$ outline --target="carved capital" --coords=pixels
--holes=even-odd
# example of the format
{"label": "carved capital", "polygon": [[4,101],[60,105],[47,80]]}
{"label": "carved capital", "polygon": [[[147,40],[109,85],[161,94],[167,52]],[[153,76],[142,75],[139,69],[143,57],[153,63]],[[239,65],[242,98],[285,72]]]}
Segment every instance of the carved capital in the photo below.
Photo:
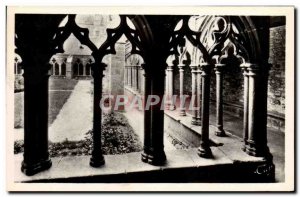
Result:
{"label": "carved capital", "polygon": [[248,69],[247,67],[248,72],[248,76],[255,77],[257,76],[260,70],[259,66],[256,64],[249,64]]}
{"label": "carved capital", "polygon": [[180,64],[178,65],[179,71],[183,71],[185,69],[183,69],[185,65],[184,64]]}
{"label": "carved capital", "polygon": [[200,68],[202,72],[202,76],[206,76],[206,75],[210,74],[211,68],[212,68],[211,64],[205,63],[200,63]]}
{"label": "carved capital", "polygon": [[248,75],[248,68],[250,64],[248,63],[242,63],[240,66],[243,72],[244,77],[247,77]]}
{"label": "carved capital", "polygon": [[191,73],[192,71],[192,73],[197,71],[198,67],[198,65],[192,64],[190,66],[192,70]]}
{"label": "carved capital", "polygon": [[224,64],[215,64],[215,69],[214,69],[216,74],[221,74],[224,69],[226,65]]}

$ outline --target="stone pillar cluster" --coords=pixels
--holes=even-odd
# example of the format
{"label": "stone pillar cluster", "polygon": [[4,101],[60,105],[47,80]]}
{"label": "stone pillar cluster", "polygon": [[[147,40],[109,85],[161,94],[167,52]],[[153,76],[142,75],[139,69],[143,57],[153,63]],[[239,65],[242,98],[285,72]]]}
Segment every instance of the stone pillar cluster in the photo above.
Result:
{"label": "stone pillar cluster", "polygon": [[224,137],[226,136],[225,132],[223,128],[223,72],[225,65],[226,64],[215,64],[216,83],[216,125],[217,129],[215,133],[217,136]]}
{"label": "stone pillar cluster", "polygon": [[[144,95],[145,99],[151,99],[151,95],[155,95],[160,98],[159,102],[155,105],[151,105],[149,109],[146,109],[146,102],[144,102],[144,108],[147,110],[144,110],[144,150],[142,154],[142,161],[154,165],[160,165],[164,164],[166,160],[166,156],[164,150],[164,111],[160,109],[161,105],[163,101],[164,93],[164,89],[165,71],[163,70],[157,73],[150,70],[147,71],[149,72],[145,72],[145,91]],[[156,64],[150,62],[148,67],[150,68]],[[162,64],[164,62],[157,62]]]}
{"label": "stone pillar cluster", "polygon": [[192,106],[192,119],[191,124],[195,125],[199,125],[201,124],[200,119],[199,108],[200,104],[199,106],[200,97],[199,99],[200,94],[199,92],[201,83],[199,79],[200,79],[199,75],[201,71],[199,73],[199,70],[198,65],[192,64],[190,66],[192,70],[191,69],[192,77],[192,90],[191,105],[189,106]]}
{"label": "stone pillar cluster", "polygon": [[173,102],[173,96],[174,84],[173,67],[174,66],[173,63],[169,63],[166,70],[165,85],[165,94],[167,102],[166,108],[171,111],[176,109],[174,101],[175,103],[176,101],[174,100]]}
{"label": "stone pillar cluster", "polygon": [[211,158],[212,154],[209,143],[209,116],[210,96],[210,85],[211,73],[212,65],[211,65],[207,63],[201,63],[200,66],[201,71],[202,89],[201,113],[201,137],[200,146],[198,149],[198,155],[201,157],[207,158]]}
{"label": "stone pillar cluster", "polygon": [[142,67],[140,66],[142,65],[133,65],[135,66],[130,65],[126,65],[125,67],[124,78],[124,83],[126,87],[126,88],[130,88],[133,91],[140,93],[144,92],[143,91],[144,78],[143,74],[144,72]]}
{"label": "stone pillar cluster", "polygon": [[267,100],[267,83],[268,79],[269,65],[260,66],[256,64],[249,63],[241,65],[244,72],[244,90],[245,94],[244,101],[244,138],[245,144],[243,150],[248,154],[253,156],[270,158],[272,157],[269,151],[267,144],[267,131],[266,127],[267,109],[267,102],[261,102]]}

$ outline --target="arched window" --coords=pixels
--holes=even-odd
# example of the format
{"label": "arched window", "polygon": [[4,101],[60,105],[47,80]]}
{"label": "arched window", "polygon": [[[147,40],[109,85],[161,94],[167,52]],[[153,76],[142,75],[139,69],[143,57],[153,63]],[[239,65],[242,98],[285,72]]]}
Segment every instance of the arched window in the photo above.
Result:
{"label": "arched window", "polygon": [[61,75],[66,76],[66,64],[64,63],[62,63],[61,68]]}
{"label": "arched window", "polygon": [[79,65],[79,74],[78,75],[82,76],[83,74],[83,64],[81,62]]}
{"label": "arched window", "polygon": [[18,61],[17,66],[17,74],[22,74],[22,70],[21,65]]}
{"label": "arched window", "polygon": [[58,63],[55,63],[55,75],[59,75],[59,67]]}
{"label": "arched window", "polygon": [[73,65],[73,76],[78,76],[78,64],[76,63],[74,64]]}
{"label": "arched window", "polygon": [[91,74],[90,71],[91,68],[90,63],[87,63],[86,66],[86,75],[90,76],[89,75]]}

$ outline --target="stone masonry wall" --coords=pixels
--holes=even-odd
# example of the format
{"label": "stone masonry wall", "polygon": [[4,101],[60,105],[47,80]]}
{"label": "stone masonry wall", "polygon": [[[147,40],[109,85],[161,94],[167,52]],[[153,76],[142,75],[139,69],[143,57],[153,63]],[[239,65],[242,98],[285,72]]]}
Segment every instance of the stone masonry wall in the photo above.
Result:
{"label": "stone masonry wall", "polygon": [[269,63],[272,64],[272,67],[269,74],[268,95],[268,108],[271,112],[279,114],[284,114],[285,110],[285,26],[275,27],[270,29],[270,46]]}

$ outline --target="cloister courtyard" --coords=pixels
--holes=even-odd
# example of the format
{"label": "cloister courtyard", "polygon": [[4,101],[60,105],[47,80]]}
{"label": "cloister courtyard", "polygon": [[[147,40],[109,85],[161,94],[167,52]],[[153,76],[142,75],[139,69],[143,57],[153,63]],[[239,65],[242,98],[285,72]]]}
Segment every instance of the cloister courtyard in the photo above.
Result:
{"label": "cloister courtyard", "polygon": [[271,183],[288,184],[291,163],[287,141],[292,136],[287,111],[290,105],[286,81],[290,80],[287,54],[288,28],[286,16],[200,15],[122,15],[88,14],[47,14],[35,15],[15,14],[15,49],[11,68],[14,72],[14,154],[13,179],[15,183],[215,183]]}
{"label": "cloister courtyard", "polygon": [[[92,140],[90,134],[92,127],[92,95],[93,91],[92,87],[93,79],[80,80],[53,77],[49,78],[49,149],[51,157],[86,156],[91,155]],[[102,138],[104,154],[107,155],[123,154],[133,152],[138,152],[142,151],[143,137],[144,139],[143,128],[143,114],[138,111],[131,111],[126,111],[111,113],[107,113],[103,114],[104,118],[103,123],[103,134]],[[270,150],[274,157],[274,162],[276,166],[276,182],[284,182],[284,166],[285,162],[284,157],[284,133],[268,128],[268,135]],[[23,109],[23,97],[24,92],[15,92],[15,129],[14,133],[15,143],[15,153],[17,157],[21,156],[23,152],[23,143],[24,133],[23,120],[24,114]],[[224,128],[229,135],[233,135],[237,137],[242,141],[242,136],[240,130],[242,130],[242,119],[233,116],[229,114],[225,114],[224,119],[225,123]],[[167,133],[165,133],[164,138],[165,150],[186,149],[192,147],[184,146],[182,143],[178,142]],[[211,108],[210,122],[215,123],[215,108]],[[176,110],[168,113],[177,114]],[[213,124],[211,129],[214,129]]]}

